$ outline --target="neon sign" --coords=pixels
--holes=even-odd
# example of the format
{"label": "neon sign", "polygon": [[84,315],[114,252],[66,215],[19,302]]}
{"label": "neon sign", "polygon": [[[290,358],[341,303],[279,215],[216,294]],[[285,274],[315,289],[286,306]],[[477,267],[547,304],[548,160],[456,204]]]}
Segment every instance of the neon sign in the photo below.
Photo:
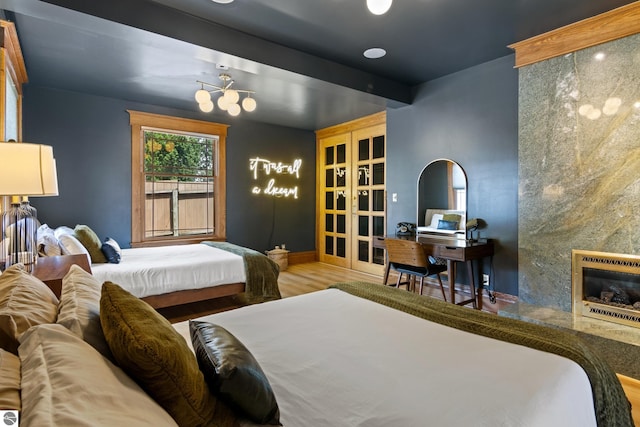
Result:
{"label": "neon sign", "polygon": [[[249,168],[253,173],[253,179],[256,181],[265,176],[269,176],[273,174],[282,177],[288,176],[297,180],[299,179],[299,174],[302,163],[302,159],[295,159],[293,163],[273,162],[267,159],[256,157],[249,159]],[[297,185],[279,185],[274,176],[266,181],[263,185],[254,185],[251,190],[252,194],[258,195],[262,194],[274,197],[290,197],[297,199],[299,194]]]}

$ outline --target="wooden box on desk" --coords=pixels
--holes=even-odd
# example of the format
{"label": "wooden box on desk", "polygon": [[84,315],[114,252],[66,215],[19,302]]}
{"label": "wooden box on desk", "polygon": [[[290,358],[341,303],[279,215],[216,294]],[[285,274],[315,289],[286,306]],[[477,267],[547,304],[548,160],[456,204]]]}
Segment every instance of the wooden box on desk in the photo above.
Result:
{"label": "wooden box on desk", "polygon": [[78,255],[67,255],[55,256],[39,257],[36,263],[32,274],[51,288],[55,295],[59,298],[61,292],[62,280],[69,270],[72,264],[76,264],[91,274],[91,270],[87,255],[80,254]]}

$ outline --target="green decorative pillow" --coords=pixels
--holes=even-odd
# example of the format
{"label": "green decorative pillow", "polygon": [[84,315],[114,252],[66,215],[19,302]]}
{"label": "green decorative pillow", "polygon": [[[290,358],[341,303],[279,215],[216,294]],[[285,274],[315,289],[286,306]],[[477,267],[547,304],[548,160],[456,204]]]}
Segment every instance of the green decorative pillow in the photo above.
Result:
{"label": "green decorative pillow", "polygon": [[446,221],[459,223],[461,220],[461,215],[457,214],[443,214],[443,216],[442,220]]}
{"label": "green decorative pillow", "polygon": [[212,426],[220,427],[233,426],[237,420],[230,409],[211,394],[195,357],[184,338],[174,329],[170,323],[149,305],[115,284],[107,281],[102,286],[100,305],[100,318],[105,338],[118,365],[141,385],[144,390],[151,396],[182,426]]}
{"label": "green decorative pillow", "polygon": [[188,322],[193,346],[199,366],[212,390],[218,397],[228,403],[231,407],[240,411],[252,421],[260,424],[281,425],[279,421],[279,410],[274,393],[265,375],[257,361],[247,348],[232,334],[221,326],[202,321],[193,321]]}
{"label": "green decorative pillow", "polygon": [[17,355],[20,336],[33,326],[45,323],[52,323],[56,322],[59,301],[51,289],[41,281],[27,272],[22,264],[14,264],[5,270],[0,276],[0,347]]}
{"label": "green decorative pillow", "polygon": [[92,263],[106,263],[107,259],[102,251],[102,242],[95,232],[89,227],[85,225],[77,225],[74,229],[73,234],[82,244],[86,248],[89,253]]}

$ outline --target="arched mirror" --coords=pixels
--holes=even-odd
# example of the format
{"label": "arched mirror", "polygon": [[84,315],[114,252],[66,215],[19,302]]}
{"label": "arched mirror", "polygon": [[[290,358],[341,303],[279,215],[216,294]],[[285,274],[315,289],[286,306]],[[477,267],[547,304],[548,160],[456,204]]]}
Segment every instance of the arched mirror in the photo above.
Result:
{"label": "arched mirror", "polygon": [[462,167],[454,161],[446,159],[438,159],[428,164],[422,171],[418,179],[417,188],[417,233],[427,233],[445,237],[466,239],[467,203],[467,177]]}

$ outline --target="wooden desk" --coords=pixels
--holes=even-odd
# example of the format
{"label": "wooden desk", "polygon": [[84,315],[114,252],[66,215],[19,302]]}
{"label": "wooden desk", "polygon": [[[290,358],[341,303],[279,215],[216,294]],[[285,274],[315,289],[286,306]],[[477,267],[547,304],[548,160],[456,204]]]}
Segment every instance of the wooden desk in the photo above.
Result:
{"label": "wooden desk", "polygon": [[86,271],[92,273],[87,255],[81,254],[79,255],[69,255],[38,257],[32,275],[38,278],[51,288],[56,296],[60,298],[63,277],[65,276],[73,264],[77,264]]}
{"label": "wooden desk", "polygon": [[[378,236],[374,238],[374,246],[380,247],[384,248],[384,240],[390,238],[414,239],[421,243],[426,254],[447,260],[447,271],[449,283],[450,295],[450,302],[459,305],[465,305],[472,302],[474,308],[482,310],[482,287],[477,293],[475,283],[475,276],[473,273],[473,261],[494,255],[494,246],[492,240],[485,240],[477,242],[469,242],[463,239],[443,239],[431,237],[425,235],[419,234],[416,236],[390,236],[382,237]],[[455,301],[455,282],[456,272],[455,263],[458,261],[466,263],[470,285],[472,298],[458,302]],[[384,278],[384,284],[387,284],[389,273],[389,266],[386,262]]]}

